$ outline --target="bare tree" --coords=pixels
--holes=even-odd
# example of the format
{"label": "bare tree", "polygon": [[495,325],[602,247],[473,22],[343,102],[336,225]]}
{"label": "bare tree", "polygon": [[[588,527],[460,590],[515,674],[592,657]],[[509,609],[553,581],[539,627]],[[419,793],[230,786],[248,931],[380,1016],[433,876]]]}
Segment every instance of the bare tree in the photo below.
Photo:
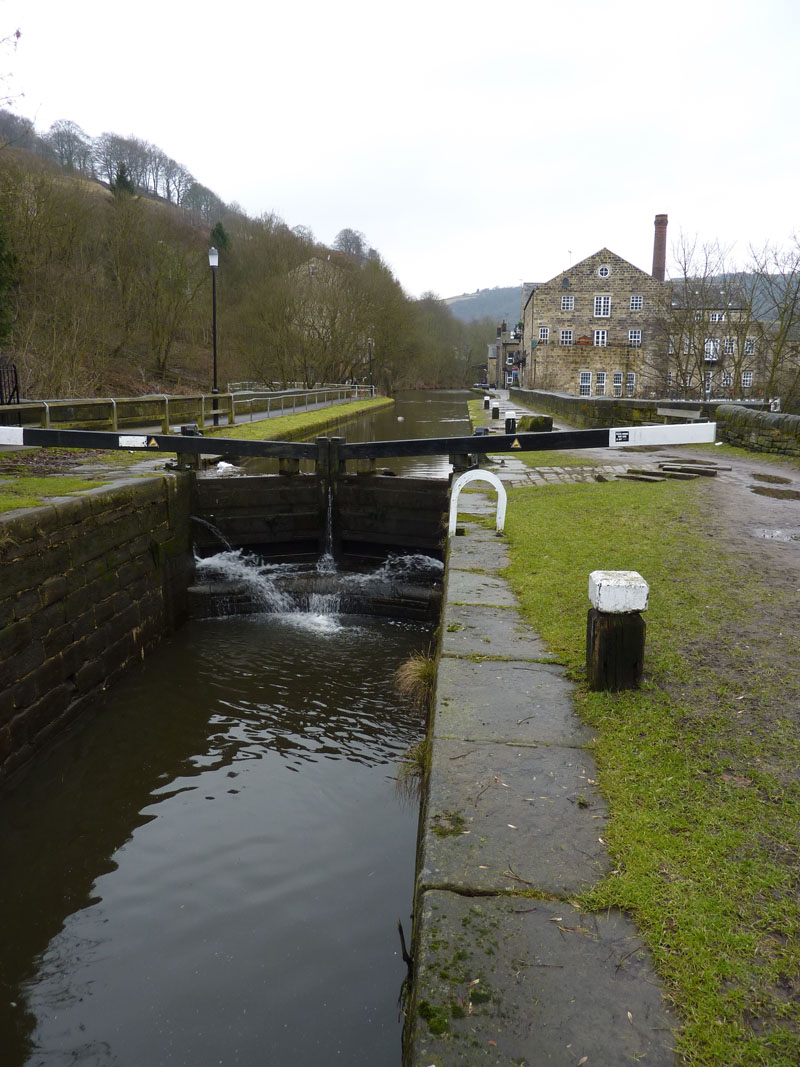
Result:
{"label": "bare tree", "polygon": [[50,127],[46,139],[52,148],[56,159],[65,168],[87,174],[92,173],[92,145],[90,139],[78,125],[70,120],[59,120]]}
{"label": "bare tree", "polygon": [[340,231],[335,238],[332,246],[334,250],[339,251],[352,258],[361,264],[366,257],[366,239],[363,233],[354,229],[346,228]]}
{"label": "bare tree", "polygon": [[795,235],[790,246],[784,249],[774,245],[767,245],[759,251],[751,250],[760,328],[756,360],[766,396],[772,397],[783,393],[787,406],[796,406],[800,401],[800,238]]}

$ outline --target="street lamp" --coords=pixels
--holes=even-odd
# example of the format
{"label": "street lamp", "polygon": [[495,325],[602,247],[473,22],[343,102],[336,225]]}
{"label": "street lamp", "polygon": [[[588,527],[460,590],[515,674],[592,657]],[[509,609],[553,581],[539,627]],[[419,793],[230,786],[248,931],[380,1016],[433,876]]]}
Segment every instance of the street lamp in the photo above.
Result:
{"label": "street lamp", "polygon": [[213,348],[213,383],[212,388],[213,400],[212,404],[213,414],[213,425],[218,426],[219,419],[218,408],[217,363],[217,335],[216,312],[216,272],[219,261],[219,254],[217,249],[213,246],[209,248],[208,259],[212,274],[212,326]]}
{"label": "street lamp", "polygon": [[367,338],[368,355],[369,365],[369,377],[370,397],[373,397],[373,352],[374,340],[371,338]]}

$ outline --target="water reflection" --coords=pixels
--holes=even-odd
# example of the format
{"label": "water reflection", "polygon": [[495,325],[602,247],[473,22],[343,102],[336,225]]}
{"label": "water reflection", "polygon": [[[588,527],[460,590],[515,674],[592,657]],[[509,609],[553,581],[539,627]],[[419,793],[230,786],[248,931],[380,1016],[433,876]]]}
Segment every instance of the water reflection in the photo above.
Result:
{"label": "water reflection", "polygon": [[394,762],[421,733],[419,713],[398,703],[391,684],[394,669],[404,656],[428,643],[428,631],[416,624],[346,618],[328,635],[266,615],[191,624],[116,689],[102,713],[54,751],[2,801],[5,820],[0,836],[0,905],[6,918],[0,993],[0,1057],[6,1067],[19,1065],[285,1063],[400,1064],[395,1002],[402,974],[396,920],[409,914],[417,813],[399,804],[392,780]]}
{"label": "water reflection", "polygon": [[[466,404],[470,394],[467,390],[438,390],[434,391],[401,391],[394,395],[394,407],[352,421],[325,432],[329,436],[342,436],[350,443],[369,441],[469,436],[471,431]],[[401,475],[420,477],[447,477],[452,469],[447,456],[392,458],[380,461],[380,466]],[[250,473],[277,473],[277,461],[263,460],[249,460],[244,467]],[[313,464],[300,465],[306,471],[313,471]]]}

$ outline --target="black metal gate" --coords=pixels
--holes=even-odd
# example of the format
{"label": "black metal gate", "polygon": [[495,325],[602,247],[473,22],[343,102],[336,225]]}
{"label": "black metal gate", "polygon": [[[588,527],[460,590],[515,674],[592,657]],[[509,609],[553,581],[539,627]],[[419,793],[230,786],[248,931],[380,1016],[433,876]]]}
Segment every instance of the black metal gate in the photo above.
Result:
{"label": "black metal gate", "polygon": [[16,365],[7,358],[0,357],[0,405],[16,404],[20,404],[19,386],[17,369]]}

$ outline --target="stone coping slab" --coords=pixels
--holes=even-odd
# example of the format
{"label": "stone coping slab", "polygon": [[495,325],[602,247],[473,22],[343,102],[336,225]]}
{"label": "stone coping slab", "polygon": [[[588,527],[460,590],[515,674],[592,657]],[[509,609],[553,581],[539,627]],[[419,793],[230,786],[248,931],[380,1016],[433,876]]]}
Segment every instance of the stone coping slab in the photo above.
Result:
{"label": "stone coping slab", "polygon": [[455,569],[448,569],[447,580],[447,596],[448,602],[483,605],[517,607],[517,601],[507,584],[501,579],[484,573]]}
{"label": "stone coping slab", "polygon": [[631,921],[615,910],[596,915],[579,911],[570,904],[519,897],[473,898],[433,890],[421,898],[415,968],[415,1002],[405,1048],[406,1067],[473,1067],[478,1064],[524,1067],[577,1067],[621,1067],[626,1064],[674,1067],[673,1032],[676,1024],[663,1003],[648,954]]}
{"label": "stone coping slab", "polygon": [[451,604],[447,604],[443,614],[442,645],[442,655],[468,656],[472,655],[512,657],[518,660],[550,660],[554,658],[547,650],[545,644],[526,624],[515,609]]}
{"label": "stone coping slab", "polygon": [[575,713],[572,701],[573,684],[564,678],[564,669],[554,664],[514,661],[485,660],[481,662],[444,656],[440,659],[437,680],[436,703],[432,729],[434,736],[524,744],[558,745],[568,747],[586,746],[594,735]]}
{"label": "stone coping slab", "polygon": [[591,755],[582,750],[556,747],[534,747],[433,738],[426,810],[421,829],[417,889],[447,888],[470,893],[504,892],[528,887],[558,897],[577,893],[596,883],[610,867],[602,838],[607,816],[604,800],[591,789],[596,772]]}
{"label": "stone coping slab", "polygon": [[448,563],[449,568],[465,569],[500,570],[508,566],[510,559],[507,544],[503,538],[495,533],[485,539],[470,535],[452,537],[449,542]]}

